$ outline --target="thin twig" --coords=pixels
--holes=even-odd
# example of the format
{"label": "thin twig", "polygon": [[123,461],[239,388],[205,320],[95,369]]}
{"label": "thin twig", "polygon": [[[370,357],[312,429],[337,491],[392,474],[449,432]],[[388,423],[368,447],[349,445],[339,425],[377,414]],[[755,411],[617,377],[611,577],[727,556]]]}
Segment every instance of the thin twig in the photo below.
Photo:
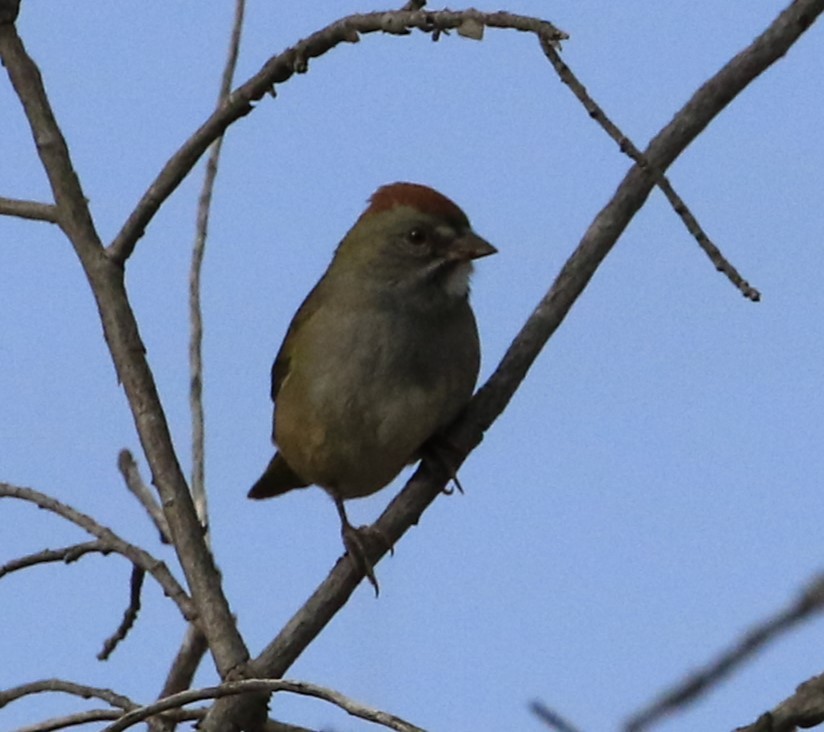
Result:
{"label": "thin twig", "polygon": [[31,220],[37,220],[52,223],[58,223],[58,210],[55,205],[32,201],[15,199],[0,197],[0,215],[11,216]]}
{"label": "thin twig", "polygon": [[[206,166],[202,190],[198,202],[195,239],[193,247],[189,279],[189,311],[191,332],[189,345],[190,387],[189,395],[192,427],[192,472],[190,488],[198,517],[204,529],[208,530],[208,509],[205,485],[205,421],[202,396],[203,380],[203,363],[202,354],[203,326],[201,302],[201,276],[206,244],[211,204],[223,140],[223,133],[212,144]],[[245,8],[245,0],[236,0],[234,16],[227,59],[220,84],[216,108],[220,108],[229,95],[237,63]]]}
{"label": "thin twig", "polygon": [[74,713],[59,717],[51,718],[35,724],[17,728],[13,732],[51,732],[71,727],[84,725],[93,722],[109,721],[120,717],[121,713],[115,710],[109,709],[97,709]]}
{"label": "thin twig", "polygon": [[113,551],[104,541],[96,540],[72,545],[58,549],[48,549],[11,560],[0,567],[0,578],[8,574],[40,564],[45,563],[58,562],[71,563],[90,553],[98,553],[107,555]]}
{"label": "thin twig", "polygon": [[541,48],[561,79],[581,102],[591,118],[597,122],[617,144],[620,150],[656,179],[656,183],[686,227],[718,271],[724,274],[746,298],[757,303],[760,299],[760,292],[749,284],[723,255],[720,250],[709,238],[685,203],[676,192],[666,176],[649,165],[642,153],[633,143],[607,116],[603,110],[588,93],[586,89],[561,58],[552,40],[540,37]]}
{"label": "thin twig", "polygon": [[104,643],[103,648],[97,656],[97,659],[102,661],[107,660],[122,640],[124,640],[137,618],[141,603],[141,591],[146,572],[139,567],[133,565],[130,581],[130,600],[121,622],[116,630]]}
{"label": "thin twig", "polygon": [[[597,269],[649,195],[654,185],[653,179],[635,163],[608,203],[596,216],[577,247],[504,356],[498,367],[449,432],[446,439],[460,450],[455,467],[480,443],[486,430],[503,411],[548,339],[558,328]],[[787,52],[824,9],[824,0],[796,0],[751,44],[704,84],[653,140],[643,154],[650,165],[664,172],[675,159],[749,83]],[[280,678],[347,600],[363,576],[344,556],[298,612],[250,665],[256,676]],[[375,524],[391,546],[418,520],[428,505],[438,496],[449,477],[447,469],[439,464],[424,462]],[[252,704],[222,700],[215,703],[200,727],[203,732],[225,730],[230,720],[241,720],[253,713]],[[386,551],[376,546],[367,556],[374,565]]]}
{"label": "thin twig", "polygon": [[96,698],[106,702],[117,709],[129,711],[139,708],[139,705],[127,697],[110,689],[85,685],[57,678],[51,678],[27,683],[5,690],[0,690],[0,708],[16,700],[35,694],[60,692],[86,699]]}
{"label": "thin twig", "polygon": [[[111,709],[98,709],[75,713],[53,718],[24,727],[16,728],[13,732],[49,732],[87,724],[93,722],[112,721],[122,717],[122,712]],[[166,713],[173,722],[177,723],[202,719],[206,710],[202,709],[171,711]]]}
{"label": "thin twig", "polygon": [[545,705],[544,703],[536,700],[530,704],[530,708],[533,713],[550,728],[557,730],[557,732],[579,732],[578,728],[575,727],[559,714]]}
{"label": "thin twig", "polygon": [[107,527],[102,526],[89,516],[47,495],[30,488],[15,486],[0,481],[0,498],[9,497],[27,501],[56,514],[77,525],[103,542],[110,550],[127,558],[134,564],[153,576],[168,597],[173,600],[185,618],[190,621],[195,621],[198,616],[191,599],[170,572],[164,563],[157,559],[141,548],[124,540]]}
{"label": "thin twig", "polygon": [[422,729],[394,715],[368,707],[345,696],[336,691],[310,683],[279,679],[275,680],[251,679],[226,683],[219,686],[181,692],[125,714],[113,724],[105,728],[102,732],[119,732],[152,716],[197,701],[249,693],[260,693],[287,692],[316,698],[332,703],[353,716],[381,725],[398,732],[425,732]]}
{"label": "thin twig", "polygon": [[661,695],[648,706],[634,714],[624,725],[625,732],[639,732],[658,722],[661,718],[694,701],[738,668],[744,662],[757,652],[802,622],[821,612],[824,608],[824,575],[816,578],[798,597],[792,604],[774,616],[752,628],[729,648],[701,669],[693,673]]}
{"label": "thin twig", "polygon": [[350,15],[340,19],[300,41],[280,54],[269,59],[259,72],[233,91],[217,111],[213,113],[167,162],[145,193],[107,250],[113,262],[123,263],[131,254],[137,242],[163,203],[174,191],[208,148],[231,124],[252,111],[254,103],[273,91],[275,85],[283,83],[297,73],[306,73],[310,59],[319,57],[342,43],[358,43],[361,35],[382,32],[397,36],[407,35],[413,28],[432,33],[468,24],[494,28],[507,28],[562,40],[568,36],[548,22],[532,17],[503,12],[483,13],[476,10],[429,12],[425,10],[409,11],[404,10]]}
{"label": "thin twig", "polygon": [[122,449],[118,456],[118,468],[128,489],[137,499],[147,512],[159,533],[161,542],[165,544],[172,544],[168,524],[160,506],[152,492],[143,480],[136,462],[131,452],[127,449]]}

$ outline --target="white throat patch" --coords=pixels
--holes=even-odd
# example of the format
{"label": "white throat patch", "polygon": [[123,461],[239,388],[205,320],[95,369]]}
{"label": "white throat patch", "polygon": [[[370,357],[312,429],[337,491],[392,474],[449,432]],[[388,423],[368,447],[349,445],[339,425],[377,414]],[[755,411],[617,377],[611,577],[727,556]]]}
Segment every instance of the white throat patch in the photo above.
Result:
{"label": "white throat patch", "polygon": [[448,275],[445,284],[445,290],[450,297],[461,298],[466,297],[469,291],[470,278],[473,270],[472,262],[468,261],[459,263]]}

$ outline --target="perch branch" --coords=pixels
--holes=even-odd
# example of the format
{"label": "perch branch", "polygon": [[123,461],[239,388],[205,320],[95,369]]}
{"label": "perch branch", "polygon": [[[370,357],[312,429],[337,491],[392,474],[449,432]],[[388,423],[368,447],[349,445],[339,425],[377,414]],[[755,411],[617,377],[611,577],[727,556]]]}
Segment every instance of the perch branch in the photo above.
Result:
{"label": "perch branch", "polygon": [[794,694],[780,703],[772,710],[761,715],[753,724],[738,728],[734,732],[796,732],[798,728],[808,729],[824,723],[824,674],[812,678],[798,686]]}
{"label": "perch branch", "polygon": [[[498,367],[447,435],[451,443],[462,448],[457,467],[480,442],[486,430],[504,409],[548,339],[557,329],[597,269],[649,195],[656,182],[637,162],[628,172],[610,201],[597,215],[577,247],[504,356]],[[733,58],[705,84],[701,86],[667,126],[651,142],[643,154],[649,165],[662,172],[751,81],[787,52],[824,9],[824,0],[797,0],[789,5],[752,44]],[[363,576],[344,558],[340,559],[320,586],[251,665],[256,676],[281,678],[287,669],[343,605]],[[393,545],[439,494],[448,477],[445,467],[423,463],[401,493],[390,504],[375,525]],[[203,732],[226,729],[229,720],[245,720],[259,700],[245,701],[217,701],[201,725]],[[384,547],[373,547],[368,556],[375,564],[385,552]]]}

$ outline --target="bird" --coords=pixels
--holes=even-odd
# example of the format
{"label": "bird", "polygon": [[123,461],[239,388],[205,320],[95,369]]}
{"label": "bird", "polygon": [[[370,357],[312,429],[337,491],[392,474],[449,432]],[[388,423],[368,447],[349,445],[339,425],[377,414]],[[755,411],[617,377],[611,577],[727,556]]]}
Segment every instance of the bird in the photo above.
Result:
{"label": "bird", "polygon": [[361,569],[378,594],[378,584],[364,544],[364,534],[375,531],[369,527],[354,528],[347,517],[344,501],[373,494],[391,482],[406,465],[417,461],[467,404],[475,388],[480,365],[480,343],[475,317],[468,301],[474,260],[497,253],[497,249],[474,232],[465,213],[449,198],[426,185],[400,181],[377,188],[360,217],[337,246],[329,266],[294,315],[271,369],[271,398],[274,404],[272,439],[277,451],[247,497],[260,500],[312,485],[323,488],[333,500],[339,516],[344,547],[355,567]]}

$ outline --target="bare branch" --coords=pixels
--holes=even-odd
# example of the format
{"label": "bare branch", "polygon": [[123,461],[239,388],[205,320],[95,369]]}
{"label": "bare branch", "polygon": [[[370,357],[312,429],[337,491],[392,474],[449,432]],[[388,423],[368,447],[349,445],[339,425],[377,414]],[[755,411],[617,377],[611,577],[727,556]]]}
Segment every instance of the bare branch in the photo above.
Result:
{"label": "bare branch", "polygon": [[208,649],[205,637],[195,624],[191,624],[187,627],[185,635],[177,654],[171,666],[162,690],[159,696],[161,699],[189,688],[202,658]]}
{"label": "bare branch", "polygon": [[13,25],[0,25],[0,57],[25,111],[40,158],[49,180],[58,209],[60,226],[70,240],[83,267],[96,300],[106,341],[118,376],[125,389],[136,427],[164,508],[179,559],[197,606],[199,624],[209,640],[209,645],[222,679],[243,665],[249,656],[224,593],[213,556],[205,542],[193,503],[176,455],[153,376],[145,358],[145,348],[126,292],[123,262],[110,259],[103,248],[61,131],[54,117],[38,68],[28,54]]}
{"label": "bare branch", "polygon": [[85,699],[97,698],[121,710],[129,711],[139,708],[137,704],[127,697],[110,689],[90,686],[56,678],[52,678],[23,684],[0,692],[0,708],[14,701],[33,694],[61,692]]}
{"label": "bare branch", "polygon": [[539,701],[533,701],[530,705],[531,711],[550,728],[558,731],[556,732],[579,732],[579,730],[566,720],[562,716]]}
{"label": "bare branch", "polygon": [[627,155],[642,168],[655,177],[656,183],[687,228],[719,272],[725,274],[744,296],[755,302],[760,301],[760,292],[749,285],[726,259],[718,248],[709,238],[685,203],[676,192],[666,176],[651,167],[641,152],[632,142],[606,115],[602,109],[588,93],[583,85],[563,61],[551,40],[540,38],[540,45],[561,79],[571,90],[583,105],[591,118],[595,120],[619,146],[620,150]]}
{"label": "bare branch", "polygon": [[58,218],[57,207],[53,204],[47,204],[38,202],[0,197],[0,215],[11,216],[26,219],[43,221],[51,223],[58,223]]}
{"label": "bare branch", "polygon": [[824,674],[812,678],[798,686],[795,694],[783,701],[772,710],[763,714],[751,725],[737,728],[735,732],[794,732],[799,728],[811,728],[824,723]]}
{"label": "bare branch", "polygon": [[120,642],[124,640],[136,620],[140,609],[141,599],[141,593],[145,572],[139,567],[133,565],[130,581],[130,600],[121,622],[115,633],[106,640],[102,650],[96,657],[102,661],[107,660]]}
{"label": "bare branch", "polygon": [[[189,348],[190,372],[190,406],[192,425],[192,463],[191,490],[198,517],[203,527],[208,528],[208,510],[205,486],[205,422],[202,397],[203,373],[202,345],[203,327],[200,295],[201,275],[207,236],[211,203],[223,139],[222,133],[212,145],[206,168],[203,185],[198,203],[195,241],[193,247],[189,281],[189,310],[191,330]],[[217,104],[218,111],[229,95],[238,57],[246,0],[236,0],[229,50],[219,89]]]}
{"label": "bare branch", "polygon": [[773,617],[755,626],[716,659],[688,677],[663,694],[650,705],[633,715],[627,722],[624,728],[626,732],[638,732],[651,726],[667,715],[697,699],[734,671],[744,662],[769,643],[776,641],[779,637],[824,609],[824,575],[816,578],[791,605]]}
{"label": "bare branch", "polygon": [[251,679],[226,683],[219,686],[181,692],[125,714],[113,724],[105,728],[104,732],[119,732],[152,716],[197,701],[249,693],[260,693],[287,692],[317,698],[336,705],[351,715],[381,725],[398,732],[425,732],[420,728],[411,724],[394,715],[367,707],[333,690],[310,683],[285,680],[280,679],[276,680]]}
{"label": "bare branch", "polygon": [[[120,719],[123,713],[112,709],[99,709],[70,714],[60,717],[53,718],[28,726],[18,728],[13,732],[48,732],[86,724],[92,722],[108,721]],[[174,711],[166,713],[174,723],[201,719],[206,711],[201,709],[187,711]]]}
{"label": "bare branch", "polygon": [[165,544],[171,544],[171,537],[167,521],[155,497],[143,480],[136,462],[131,452],[127,449],[122,449],[118,456],[118,468],[125,481],[126,486],[146,510],[158,530],[161,542]]}
{"label": "bare branch", "polygon": [[112,549],[104,542],[99,540],[72,545],[58,549],[47,549],[9,561],[0,567],[0,578],[8,574],[40,564],[60,561],[68,564],[78,560],[83,556],[90,553],[99,553],[105,555],[111,553]]}
{"label": "bare branch", "polygon": [[[626,175],[608,204],[599,212],[577,247],[504,356],[498,367],[446,436],[461,452],[454,468],[481,442],[483,435],[504,409],[550,336],[555,332],[597,269],[655,186],[654,179],[636,163]],[[745,87],[787,51],[824,9],[824,0],[795,0],[764,32],[701,87],[650,144],[643,154],[649,165],[662,172]],[[250,666],[257,677],[280,678],[313,639],[345,603],[364,574],[342,557],[310,598]],[[439,494],[449,478],[446,465],[424,462],[375,524],[392,545],[418,520],[425,509]],[[224,730],[229,720],[241,720],[260,711],[253,708],[259,701],[246,702],[217,701],[201,725],[202,732]],[[367,554],[374,565],[385,552],[385,548],[375,545]]]}
{"label": "bare branch", "polygon": [[165,564],[142,549],[122,539],[110,529],[99,524],[90,517],[51,497],[30,488],[20,487],[0,482],[0,498],[9,497],[27,501],[56,514],[75,524],[96,537],[108,547],[109,551],[117,553],[129,559],[133,564],[151,574],[162,588],[167,596],[175,602],[184,617],[192,623],[198,616],[191,599],[169,571]]}
{"label": "bare branch", "polygon": [[121,716],[120,712],[109,709],[99,709],[70,714],[60,717],[53,718],[28,726],[18,728],[13,732],[50,732],[75,726],[79,726],[93,722],[106,721],[116,719]]}
{"label": "bare branch", "polygon": [[225,101],[182,146],[164,166],[109,247],[108,252],[112,260],[122,264],[131,254],[137,242],[160,207],[188,174],[201,156],[229,125],[251,112],[255,102],[297,73],[306,73],[310,59],[319,57],[344,42],[358,42],[362,34],[381,32],[399,36],[408,34],[411,29],[434,32],[457,28],[469,22],[482,27],[505,28],[534,33],[558,40],[568,37],[548,22],[536,18],[508,13],[482,13],[476,10],[428,12],[424,10],[410,11],[402,10],[349,15],[336,21],[268,60],[258,73],[232,92]]}

